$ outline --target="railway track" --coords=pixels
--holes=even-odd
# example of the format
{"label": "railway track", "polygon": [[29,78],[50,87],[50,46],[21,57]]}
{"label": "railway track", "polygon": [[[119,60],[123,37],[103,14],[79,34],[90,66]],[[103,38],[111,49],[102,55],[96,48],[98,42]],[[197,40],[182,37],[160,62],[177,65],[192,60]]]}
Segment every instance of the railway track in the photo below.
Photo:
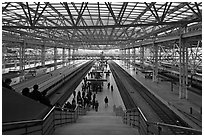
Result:
{"label": "railway track", "polygon": [[[125,86],[122,83],[122,82],[121,78],[125,79],[134,89],[136,91],[144,98],[149,105],[155,112],[160,118],[163,122],[167,124],[181,126],[190,128],[190,126],[178,116],[171,110],[158,99],[153,95],[142,85],[137,81],[129,74],[125,71],[118,65],[115,62],[111,61],[110,63],[109,61],[110,68],[114,76],[117,81],[121,81],[120,85],[118,85],[120,89],[121,85]],[[175,128],[170,128],[171,132],[175,134],[191,134],[181,129]],[[128,95],[130,98],[129,92],[128,94],[127,89],[125,92],[125,88],[123,88],[123,92],[121,96],[124,97],[124,94],[126,94],[124,99],[124,103],[128,101],[127,98]]]}
{"label": "railway track", "polygon": [[73,72],[68,75],[67,76],[64,80],[60,80],[63,81],[63,84],[62,84],[56,88],[55,89],[54,91],[48,94],[48,96],[52,104],[56,104],[57,103],[61,105],[64,104],[67,99],[72,93],[80,83],[85,75],[86,75],[93,65],[94,63],[94,61],[90,61],[84,64],[79,68]]}

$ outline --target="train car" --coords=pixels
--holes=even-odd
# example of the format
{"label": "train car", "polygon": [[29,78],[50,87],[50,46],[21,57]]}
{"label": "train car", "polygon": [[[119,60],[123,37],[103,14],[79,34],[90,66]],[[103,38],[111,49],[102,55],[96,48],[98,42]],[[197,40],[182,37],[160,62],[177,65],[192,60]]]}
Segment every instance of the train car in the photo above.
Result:
{"label": "train car", "polygon": [[32,77],[34,77],[38,75],[45,74],[47,70],[47,67],[43,67],[37,66],[39,67],[33,68],[35,69],[25,70],[25,76],[24,76],[26,79]]}

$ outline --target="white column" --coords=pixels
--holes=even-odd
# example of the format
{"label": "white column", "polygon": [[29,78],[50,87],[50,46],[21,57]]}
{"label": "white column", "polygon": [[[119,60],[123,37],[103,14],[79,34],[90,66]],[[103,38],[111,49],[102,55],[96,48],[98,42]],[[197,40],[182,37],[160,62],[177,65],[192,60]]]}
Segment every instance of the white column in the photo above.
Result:
{"label": "white column", "polygon": [[24,74],[25,64],[25,52],[26,42],[24,39],[23,44],[20,45],[20,59],[19,61],[20,71],[23,75]]}
{"label": "white column", "polygon": [[54,47],[54,64],[55,64],[54,68],[56,71],[57,67],[57,47]]}
{"label": "white column", "polygon": [[188,93],[187,89],[188,79],[188,48],[186,44],[184,39],[182,37],[182,33],[185,33],[186,29],[186,27],[182,27],[181,29],[181,33],[179,41],[179,54],[180,52],[179,59],[179,74],[180,72],[179,79],[179,97],[180,99],[184,98],[188,99]]}
{"label": "white column", "polygon": [[128,67],[130,67],[130,48],[126,50],[128,50],[128,57],[127,64],[128,62]]}
{"label": "white column", "polygon": [[133,52],[132,50],[133,54],[133,59],[132,57],[133,61],[133,68],[135,71],[135,65],[136,55],[135,51],[136,53],[136,48],[133,48]]}
{"label": "white column", "polygon": [[41,64],[44,68],[45,64],[45,53],[46,55],[45,49],[45,45],[42,45],[41,48]]}
{"label": "white column", "polygon": [[76,60],[75,59],[75,49],[73,49],[72,52],[72,61]]}
{"label": "white column", "polygon": [[154,53],[154,63],[153,76],[153,81],[157,82],[158,74],[158,44],[153,43]]}
{"label": "white column", "polygon": [[126,57],[125,53],[125,49],[122,50],[123,54],[123,60],[122,61],[125,66],[125,61]]}
{"label": "white column", "polygon": [[127,49],[123,49],[125,50],[125,67],[127,64]]}
{"label": "white column", "polygon": [[62,57],[63,67],[65,64],[65,48],[62,48]]}
{"label": "white column", "polygon": [[144,60],[144,46],[141,45],[140,48],[140,63],[142,66],[143,68]]}
{"label": "white column", "polygon": [[[2,48],[2,68],[4,72],[5,69],[6,68],[6,64],[7,63],[5,59],[6,57],[5,56],[7,52],[7,50],[6,50],[6,44],[3,44],[3,48]],[[16,66],[16,63],[15,63],[15,66]],[[16,62],[16,61],[15,61]]]}
{"label": "white column", "polygon": [[71,54],[71,49],[69,47],[68,52],[68,60],[70,66]]}
{"label": "white column", "polygon": [[[188,89],[187,85],[188,87],[188,57],[189,59],[188,52],[188,45],[185,46],[185,52],[186,56],[185,60],[186,58],[185,62],[186,60],[185,65],[185,98],[188,99],[188,92],[187,87]],[[185,44],[187,44],[186,42]]]}
{"label": "white column", "polygon": [[179,57],[179,97],[180,99],[185,98],[185,94],[186,82],[185,83],[186,79],[186,74],[185,69],[186,71],[185,66],[185,49],[184,42],[182,38],[183,37],[180,37],[179,42],[179,48],[180,52]]}

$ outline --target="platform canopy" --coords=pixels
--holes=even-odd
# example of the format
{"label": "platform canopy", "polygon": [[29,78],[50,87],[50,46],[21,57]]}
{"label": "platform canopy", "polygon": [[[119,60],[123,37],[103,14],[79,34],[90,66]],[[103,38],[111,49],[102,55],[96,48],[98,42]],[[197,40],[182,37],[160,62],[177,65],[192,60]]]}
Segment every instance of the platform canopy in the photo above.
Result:
{"label": "platform canopy", "polygon": [[87,49],[116,49],[125,48],[126,44],[130,43],[167,35],[179,27],[188,25],[194,23],[198,23],[202,21],[202,2],[94,2],[84,2],[80,3],[74,2],[59,2],[6,2],[2,3],[2,22],[3,36],[10,38],[11,37],[16,37],[20,39],[46,41],[50,41],[54,43],[74,48]]}

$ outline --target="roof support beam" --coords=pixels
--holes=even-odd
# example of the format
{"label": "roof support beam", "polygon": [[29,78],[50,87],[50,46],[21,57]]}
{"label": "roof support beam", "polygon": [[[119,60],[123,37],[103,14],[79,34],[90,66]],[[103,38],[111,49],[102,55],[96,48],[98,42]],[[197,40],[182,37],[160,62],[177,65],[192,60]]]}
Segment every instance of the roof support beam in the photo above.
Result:
{"label": "roof support beam", "polygon": [[2,8],[2,14],[4,12],[11,2],[8,2],[6,6]]}
{"label": "roof support beam", "polygon": [[199,16],[202,17],[202,14],[200,10],[197,2],[195,2],[195,5],[197,9],[198,13]]}
{"label": "roof support beam", "polygon": [[[147,7],[151,12],[157,21],[160,22],[160,19],[157,12],[157,13],[155,5],[153,4],[153,8],[154,8],[155,13],[153,11],[151,8],[146,2],[144,2]],[[155,14],[156,13],[156,14]]]}
{"label": "roof support beam", "polygon": [[36,11],[34,18],[34,23],[36,20],[36,19],[38,11],[40,5],[40,1],[39,3],[38,1]]}
{"label": "roof support beam", "polygon": [[101,18],[100,15],[100,6],[98,1],[97,3],[98,7],[98,11],[99,19]]}
{"label": "roof support beam", "polygon": [[[163,13],[161,17],[161,22],[163,22],[165,17],[166,16],[168,12],[170,7],[171,7],[172,2],[170,2],[169,6],[167,1],[166,3],[165,6]],[[167,7],[168,5],[168,9]]]}
{"label": "roof support beam", "polygon": [[14,28],[31,29],[93,29],[98,28],[96,29],[105,28],[116,28],[133,27],[150,26],[167,25],[178,25],[187,24],[195,22],[200,22],[203,20],[199,19],[194,19],[190,20],[184,21],[166,22],[161,22],[157,23],[153,22],[153,23],[134,24],[118,25],[112,25],[96,26],[74,26],[76,27],[70,26],[9,26],[5,25],[7,26],[2,26],[2,29],[7,28]]}
{"label": "roof support beam", "polygon": [[26,11],[25,12],[24,5],[21,3],[19,3],[22,8],[27,20],[31,26],[32,23],[31,23]]}
{"label": "roof support beam", "polygon": [[[128,2],[124,2],[121,9],[117,19],[118,24],[120,24],[124,14],[127,6],[128,4]],[[121,16],[121,14],[122,14],[122,15]]]}
{"label": "roof support beam", "polygon": [[34,21],[33,26],[35,26],[39,19],[42,15],[49,3],[50,2],[46,2],[45,5],[45,6],[41,12],[38,16],[39,17],[35,20]]}
{"label": "roof support beam", "polygon": [[28,3],[29,2],[26,2],[27,10],[28,8],[29,21],[31,26],[33,26],[32,17],[31,16],[30,9]]}
{"label": "roof support beam", "polygon": [[[134,24],[136,22],[147,12],[149,8],[147,6],[145,10],[143,10],[143,12],[130,24]],[[124,29],[123,31],[118,37],[122,36],[122,34],[124,34],[127,30],[128,28]],[[149,6],[150,8],[157,2],[152,2]],[[133,10],[135,8],[134,6]],[[136,3],[136,5],[137,5],[137,4]]]}
{"label": "roof support beam", "polygon": [[[80,32],[80,33],[88,39],[90,38],[88,37],[89,35],[86,29],[85,30],[87,35],[85,35],[85,34],[81,32],[81,30],[74,29],[73,34],[72,32],[73,35],[72,36],[76,35],[74,34],[79,32]],[[73,6],[78,14],[80,14],[82,12],[83,4],[81,5],[81,9],[79,12],[78,10],[74,3],[72,3]],[[83,18],[82,16],[81,19],[82,20],[80,20],[84,26],[86,25],[87,27],[87,24]],[[77,25],[74,26],[77,27]],[[90,29],[89,32],[91,32]],[[80,36],[79,38],[81,39]],[[88,4],[88,3],[87,2],[87,4]],[[86,5],[85,4],[85,6],[86,6]],[[87,8],[88,8],[88,7],[87,6]],[[84,9],[85,9],[85,8],[84,7]]]}
{"label": "roof support beam", "polygon": [[110,2],[107,3],[105,2],[106,5],[113,18],[115,22],[115,24],[118,24],[117,20],[112,9],[111,4]]}
{"label": "roof support beam", "polygon": [[[83,7],[84,3],[84,1],[81,6],[81,7],[78,17],[76,21],[76,26],[77,26],[86,8],[88,4],[88,2],[86,2],[84,8]],[[74,6],[76,5],[72,2],[72,3]],[[83,8],[83,10],[81,9]]]}
{"label": "roof support beam", "polygon": [[186,4],[189,8],[189,10],[190,8],[192,12],[193,10],[193,12],[198,18],[202,19],[201,13],[200,15],[198,11],[198,13],[188,4],[190,3],[186,3]]}
{"label": "roof support beam", "polygon": [[90,12],[88,6],[87,8],[88,12],[92,23],[93,26],[94,24],[93,19]]}
{"label": "roof support beam", "polygon": [[72,22],[72,25],[75,26],[77,25],[75,23],[72,15],[68,5],[67,2],[63,2],[64,6],[65,4],[65,9],[66,9]]}

